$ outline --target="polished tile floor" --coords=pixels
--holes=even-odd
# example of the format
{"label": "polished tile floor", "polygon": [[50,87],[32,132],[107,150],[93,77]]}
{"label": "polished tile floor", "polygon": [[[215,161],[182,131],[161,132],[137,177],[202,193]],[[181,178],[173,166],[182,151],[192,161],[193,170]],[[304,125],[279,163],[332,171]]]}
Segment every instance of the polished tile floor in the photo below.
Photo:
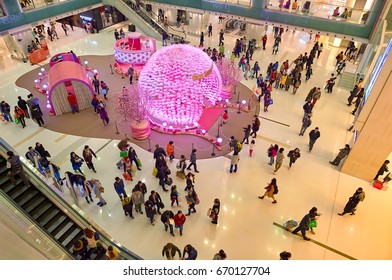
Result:
{"label": "polished tile floor", "polygon": [[[79,198],[74,205],[82,210],[86,216],[90,217],[119,243],[146,259],[162,259],[161,249],[168,242],[172,242],[182,249],[186,244],[192,244],[198,251],[200,259],[211,259],[219,249],[225,249],[229,259],[278,259],[279,252],[285,250],[293,253],[292,259],[338,260],[347,258],[330,249],[331,248],[357,259],[392,259],[392,220],[387,217],[392,210],[391,190],[381,191],[372,188],[371,183],[357,179],[342,173],[328,163],[344,145],[350,141],[352,133],[346,131],[353,119],[345,102],[349,91],[336,88],[331,96],[323,93],[321,99],[315,106],[312,127],[320,126],[321,136],[311,154],[307,150],[307,136],[298,136],[301,124],[302,108],[307,93],[314,86],[322,87],[334,68],[335,56],[341,50],[328,44],[327,38],[322,38],[325,48],[319,59],[314,62],[314,75],[307,83],[303,82],[296,95],[276,89],[272,94],[274,102],[267,113],[261,113],[261,127],[253,157],[249,157],[247,144],[242,151],[237,173],[229,174],[230,159],[223,157],[197,161],[200,172],[196,177],[196,188],[201,200],[196,213],[187,218],[183,236],[172,237],[166,232],[157,215],[155,227],[150,225],[145,215],[136,214],[134,220],[124,216],[120,201],[112,188],[114,177],[122,175],[115,165],[118,159],[117,142],[107,139],[82,138],[78,136],[65,135],[40,128],[28,119],[25,130],[13,124],[0,123],[1,137],[11,144],[23,156],[28,146],[40,141],[51,153],[54,161],[61,165],[62,171],[70,170],[69,153],[75,150],[79,155],[86,144],[94,150],[101,149],[95,162],[97,174],[92,173],[84,166],[88,178],[97,177],[102,181],[106,189],[104,196],[108,203],[105,207],[100,208]],[[60,40],[49,43],[51,54],[73,49],[78,55],[111,54],[114,41],[113,27],[96,34],[87,34],[82,30],[77,30],[68,37],[60,36]],[[313,44],[309,39],[309,35],[300,32],[283,34],[281,46],[278,55],[272,55],[273,36],[270,29],[267,51],[257,50],[252,61],[259,61],[263,75],[269,62],[292,60],[300,53],[309,52]],[[14,81],[24,73],[38,67],[4,59],[0,68],[0,96],[14,106],[18,95],[26,96],[29,92],[14,85]],[[293,236],[272,223],[282,224],[289,219],[300,220],[315,205],[321,214],[315,236],[309,232],[308,236],[319,243],[303,241],[299,236]],[[154,162],[150,153],[135,146],[143,164],[142,171],[137,173],[133,182],[126,182],[126,189],[129,193],[138,180],[145,180],[148,190],[156,190],[161,194],[167,209],[186,211],[186,203],[182,202],[180,207],[170,207],[169,195],[159,189],[157,180],[150,175]],[[303,155],[289,171],[287,158],[278,174],[274,177],[265,152],[271,143],[277,143],[287,150],[298,147]],[[356,216],[338,216],[349,198],[360,185],[366,191],[366,199],[359,205]],[[264,188],[273,177],[277,178],[279,188],[278,203],[273,205],[269,199],[260,200],[256,197],[264,192]],[[221,199],[221,212],[218,225],[212,225],[206,213],[215,198]],[[230,54],[236,37],[225,35],[226,55]],[[217,47],[218,37],[206,38],[206,46]],[[185,182],[174,179],[183,198]],[[249,80],[243,82],[251,89],[256,80]],[[198,44],[199,38],[188,36],[193,44]],[[230,121],[235,121],[236,115],[233,111],[230,115]],[[64,196],[68,201],[72,201],[66,189]],[[169,165],[175,171],[175,161]],[[217,19],[213,28],[219,28]],[[107,65],[96,65],[98,69]]]}

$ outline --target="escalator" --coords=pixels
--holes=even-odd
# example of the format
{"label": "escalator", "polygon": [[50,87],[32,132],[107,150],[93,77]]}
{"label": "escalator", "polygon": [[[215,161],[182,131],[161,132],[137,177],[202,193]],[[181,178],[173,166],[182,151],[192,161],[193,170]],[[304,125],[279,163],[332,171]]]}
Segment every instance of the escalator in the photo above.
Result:
{"label": "escalator", "polygon": [[[29,180],[30,186],[26,187],[21,179],[15,175],[16,185],[11,182],[7,175],[6,158],[6,152],[10,150],[17,153],[0,137],[0,195],[6,199],[10,205],[14,208],[13,213],[19,213],[27,219],[27,224],[31,232],[35,229],[45,235],[51,245],[39,249],[46,252],[52,249],[56,252],[63,252],[61,256],[57,255],[52,255],[54,259],[81,259],[81,255],[73,254],[73,245],[76,240],[86,240],[82,229],[89,228],[99,234],[99,244],[101,245],[97,251],[87,246],[87,252],[85,256],[92,260],[101,260],[106,259],[106,249],[111,245],[119,254],[119,259],[126,260],[141,260],[142,258],[122,246],[95,223],[86,217],[82,211],[72,202],[67,202],[62,194],[57,189],[46,184],[39,171],[30,164],[25,159],[21,158],[21,162],[26,175]],[[14,230],[19,232],[24,229]],[[59,250],[54,250],[55,246]]]}
{"label": "escalator", "polygon": [[[6,160],[0,154],[0,189],[20,207],[24,212],[28,214],[33,221],[53,238],[57,241],[57,243],[71,253],[72,253],[73,242],[79,239],[83,236],[83,229],[70,218],[38,189],[30,182],[30,187],[26,187],[21,179],[16,176],[16,180],[17,184],[14,186],[9,179],[7,175]],[[96,254],[89,252],[90,259],[105,259],[106,250],[102,250]]]}
{"label": "escalator", "polygon": [[[146,11],[142,6],[140,6],[136,5],[136,1],[134,0],[124,0],[120,1],[114,1],[113,5],[120,5],[121,2],[127,6],[134,12],[146,23],[154,29],[157,33],[161,35],[165,32],[169,35],[173,35],[174,39],[176,43],[180,42],[181,38],[186,38],[186,34],[184,31],[180,31],[173,28],[169,26],[166,29],[163,25],[163,23],[159,22],[158,19],[153,18],[154,13]],[[124,13],[124,11],[119,7],[115,7],[118,9],[122,12]],[[112,1],[105,0],[103,2],[110,2]],[[161,39],[161,37],[159,38],[154,38],[157,39]],[[186,41],[185,41],[185,43],[190,43]],[[157,18],[157,15],[155,15],[156,17]]]}

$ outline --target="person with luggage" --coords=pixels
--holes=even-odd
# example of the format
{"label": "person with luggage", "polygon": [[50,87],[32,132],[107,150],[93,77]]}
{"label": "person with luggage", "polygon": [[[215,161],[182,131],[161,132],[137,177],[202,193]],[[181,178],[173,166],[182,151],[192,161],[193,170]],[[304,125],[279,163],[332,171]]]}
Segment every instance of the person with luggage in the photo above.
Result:
{"label": "person with luggage", "polygon": [[389,172],[388,165],[390,162],[389,160],[385,160],[382,166],[381,166],[373,180],[378,180],[378,177],[383,175],[385,172]]}
{"label": "person with luggage", "polygon": [[179,178],[184,179],[186,178],[185,172],[185,168],[187,167],[186,159],[185,155],[181,155],[180,159],[176,165],[177,169],[181,169],[176,172],[176,176]]}
{"label": "person with luggage", "polygon": [[165,231],[168,231],[168,227],[170,230],[170,234],[174,237],[175,235],[173,229],[174,223],[174,213],[168,209],[161,214],[161,221],[164,225],[165,229]]}
{"label": "person with luggage", "polygon": [[309,211],[309,213],[304,216],[300,222],[300,223],[297,228],[295,228],[291,233],[296,235],[300,230],[304,240],[308,241],[311,239],[306,236],[306,232],[309,228],[309,223],[311,218],[315,218],[315,216],[317,213],[317,209],[318,208],[314,207]]}
{"label": "person with luggage", "polygon": [[365,198],[365,193],[361,187],[356,190],[356,191],[349,199],[349,200],[345,206],[343,211],[342,213],[338,213],[339,216],[342,216],[348,213],[352,213],[349,215],[355,215],[356,208],[359,202],[363,201]]}

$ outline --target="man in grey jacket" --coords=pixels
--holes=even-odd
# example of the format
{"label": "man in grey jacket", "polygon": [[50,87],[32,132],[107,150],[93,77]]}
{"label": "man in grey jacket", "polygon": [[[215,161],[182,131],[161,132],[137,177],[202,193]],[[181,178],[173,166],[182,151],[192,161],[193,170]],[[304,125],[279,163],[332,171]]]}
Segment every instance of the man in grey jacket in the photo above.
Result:
{"label": "man in grey jacket", "polygon": [[347,143],[344,148],[340,150],[338,154],[334,160],[335,161],[329,161],[329,163],[333,165],[338,166],[343,158],[344,158],[349,154],[350,150],[350,147]]}

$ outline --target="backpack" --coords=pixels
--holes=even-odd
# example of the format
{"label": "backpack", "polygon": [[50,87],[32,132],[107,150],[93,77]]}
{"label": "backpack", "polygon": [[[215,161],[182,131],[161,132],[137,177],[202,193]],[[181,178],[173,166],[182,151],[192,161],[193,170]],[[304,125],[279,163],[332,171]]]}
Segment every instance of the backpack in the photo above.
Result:
{"label": "backpack", "polygon": [[279,191],[277,185],[276,187],[275,185],[273,194],[277,194]]}
{"label": "backpack", "polygon": [[235,147],[234,146],[234,151],[238,153],[242,150],[242,146],[241,142],[237,141]]}

